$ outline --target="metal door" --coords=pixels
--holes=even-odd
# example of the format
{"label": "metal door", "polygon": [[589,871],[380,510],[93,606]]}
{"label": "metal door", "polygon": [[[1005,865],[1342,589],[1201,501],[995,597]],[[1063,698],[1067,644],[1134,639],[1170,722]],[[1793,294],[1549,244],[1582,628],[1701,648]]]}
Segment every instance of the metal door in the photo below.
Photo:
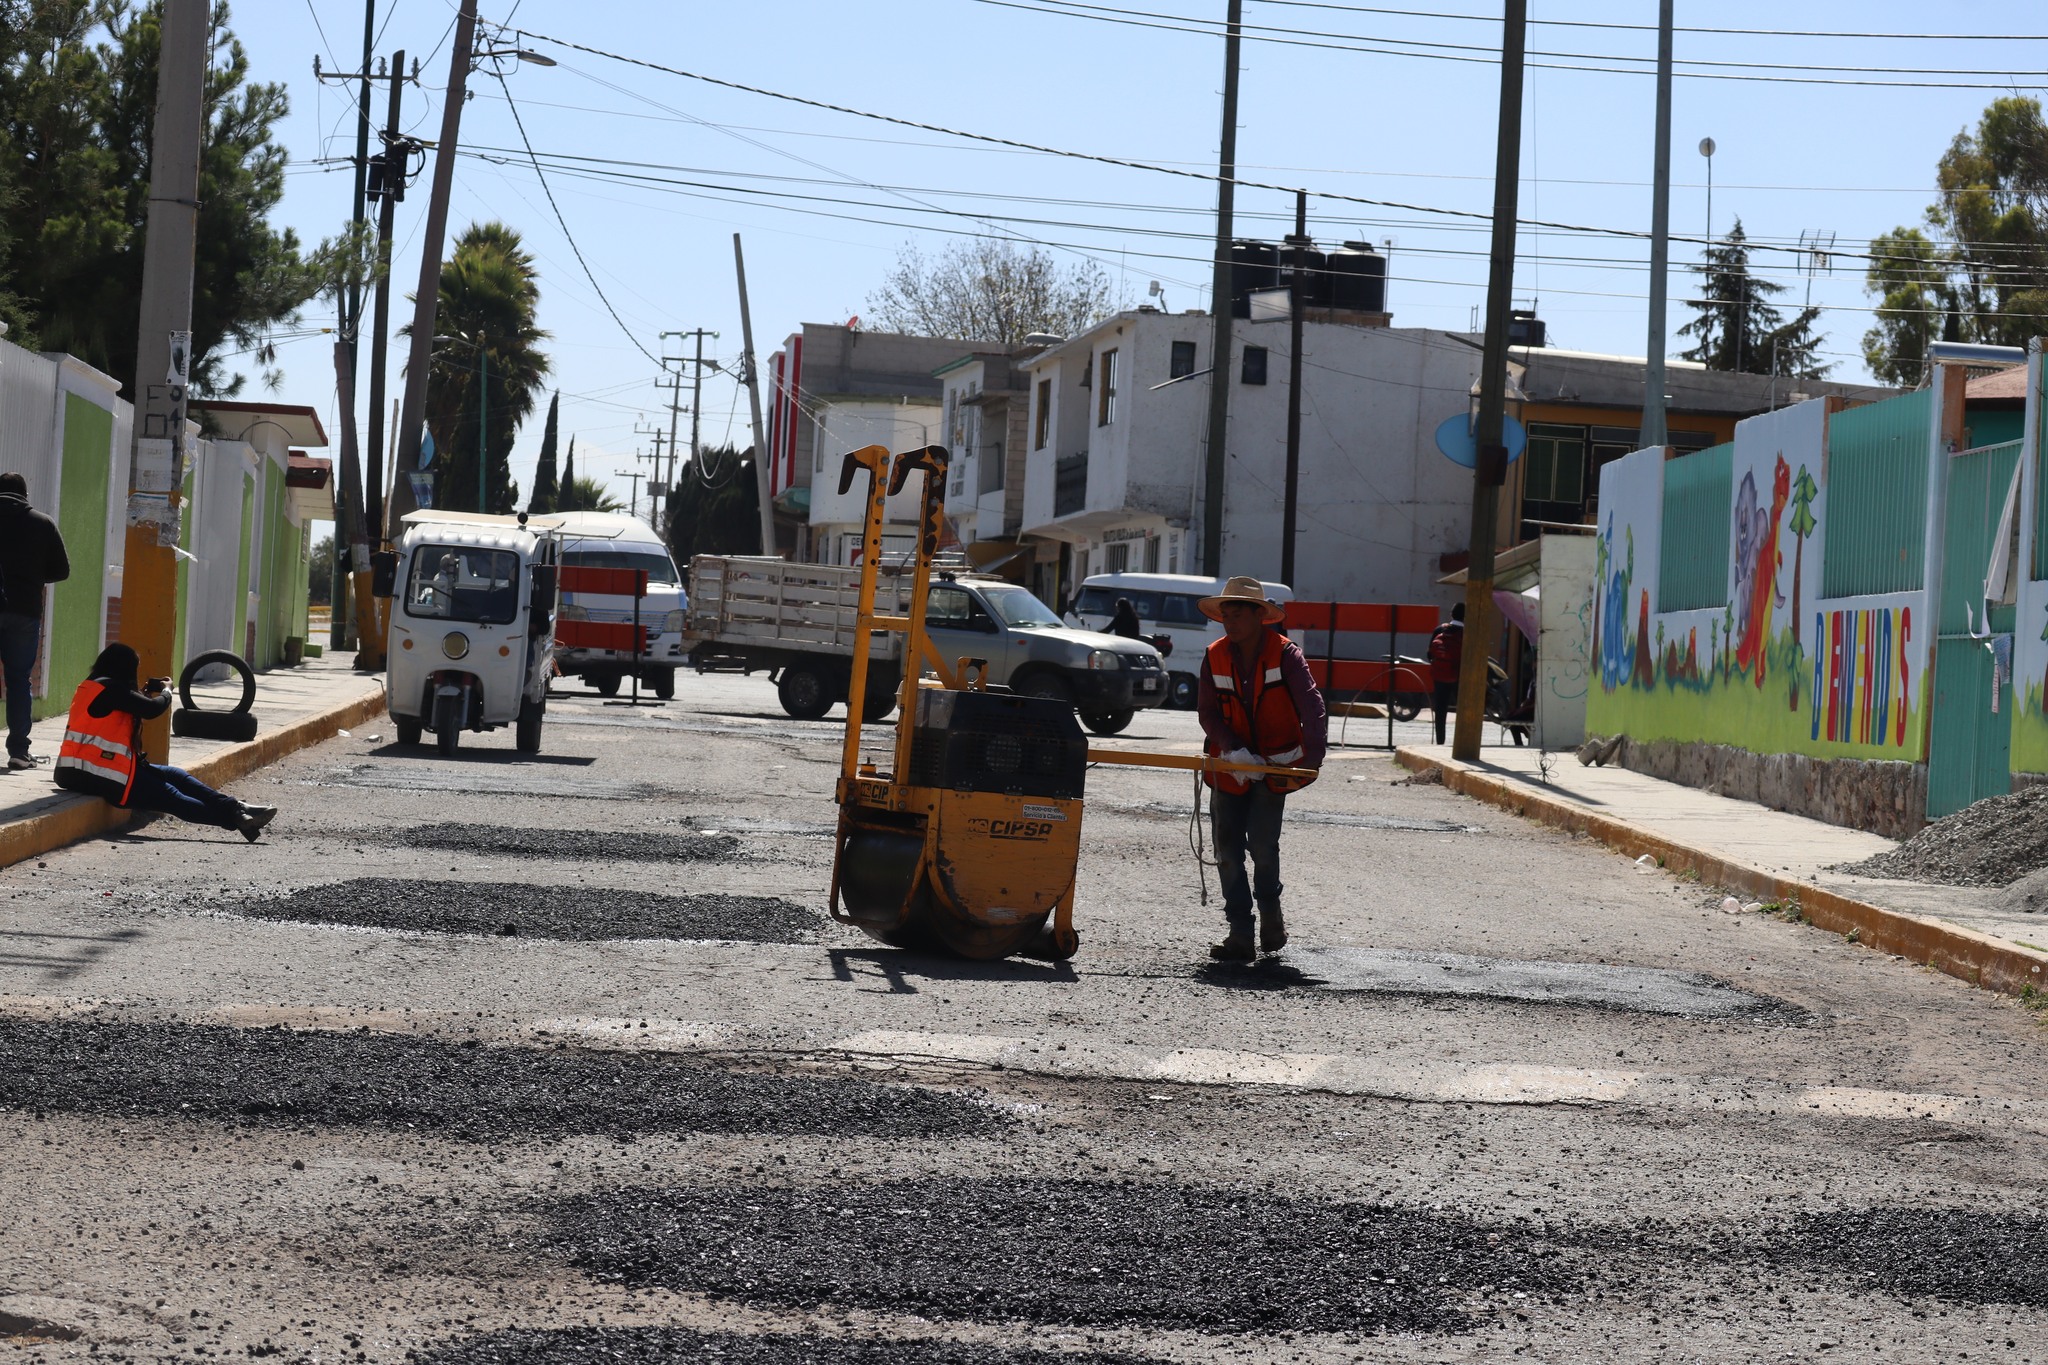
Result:
{"label": "metal door", "polygon": [[1961,452],[1949,460],[1941,562],[1942,569],[1933,676],[1932,723],[1930,730],[1927,813],[1930,819],[1948,815],[1980,799],[2010,791],[2010,737],[2014,690],[2009,676],[1998,683],[1994,701],[1994,640],[2014,629],[2015,609],[2011,606],[1984,607],[1984,585],[2020,448],[2018,441]]}

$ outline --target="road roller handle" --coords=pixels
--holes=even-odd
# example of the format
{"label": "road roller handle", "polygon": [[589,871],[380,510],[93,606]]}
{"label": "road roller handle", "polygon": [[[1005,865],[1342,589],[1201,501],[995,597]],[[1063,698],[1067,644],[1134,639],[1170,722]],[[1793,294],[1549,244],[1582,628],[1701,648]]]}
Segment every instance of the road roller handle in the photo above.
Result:
{"label": "road roller handle", "polygon": [[1227,762],[1222,758],[1204,755],[1181,755],[1095,748],[1091,746],[1087,752],[1088,762],[1189,771],[1213,774],[1226,773],[1241,776],[1282,776],[1312,781],[1320,775],[1318,769],[1265,765],[1250,765]]}
{"label": "road roller handle", "polygon": [[838,490],[842,496],[850,492],[858,471],[863,468],[868,469],[872,477],[879,478],[883,468],[890,458],[886,446],[875,444],[847,452],[843,461]]}

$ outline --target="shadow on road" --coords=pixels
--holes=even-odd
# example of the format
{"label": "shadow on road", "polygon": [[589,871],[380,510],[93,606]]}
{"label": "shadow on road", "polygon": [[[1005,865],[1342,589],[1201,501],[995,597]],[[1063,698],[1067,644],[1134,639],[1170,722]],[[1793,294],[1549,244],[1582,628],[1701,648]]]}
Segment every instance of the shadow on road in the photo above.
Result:
{"label": "shadow on road", "polygon": [[1318,988],[1328,984],[1326,980],[1313,975],[1277,956],[1270,956],[1248,963],[1207,962],[1199,965],[1193,974],[1195,980],[1203,984],[1234,990],[1263,991]]}
{"label": "shadow on road", "polygon": [[[507,766],[546,765],[588,767],[596,762],[596,757],[558,754],[524,754],[514,750],[475,748],[461,748],[453,761],[471,764]],[[438,751],[430,745],[404,745],[394,741],[368,751],[370,757],[423,760],[440,758]]]}
{"label": "shadow on road", "polygon": [[1008,981],[1073,982],[1079,977],[1069,963],[1050,963],[1014,958],[983,962],[957,958],[937,952],[902,949],[828,949],[835,981],[854,985],[860,978],[879,979],[888,982],[885,993],[918,994],[918,982],[994,982]]}

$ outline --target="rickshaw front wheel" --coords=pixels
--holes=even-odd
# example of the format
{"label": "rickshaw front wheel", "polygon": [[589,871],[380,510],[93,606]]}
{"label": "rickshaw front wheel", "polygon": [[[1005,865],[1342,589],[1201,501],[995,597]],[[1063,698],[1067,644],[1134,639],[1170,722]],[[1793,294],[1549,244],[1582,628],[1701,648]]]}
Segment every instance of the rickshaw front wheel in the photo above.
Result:
{"label": "rickshaw front wheel", "polygon": [[435,700],[434,711],[434,726],[437,750],[443,756],[453,756],[458,748],[464,709],[464,698],[458,693],[453,695],[438,696]]}

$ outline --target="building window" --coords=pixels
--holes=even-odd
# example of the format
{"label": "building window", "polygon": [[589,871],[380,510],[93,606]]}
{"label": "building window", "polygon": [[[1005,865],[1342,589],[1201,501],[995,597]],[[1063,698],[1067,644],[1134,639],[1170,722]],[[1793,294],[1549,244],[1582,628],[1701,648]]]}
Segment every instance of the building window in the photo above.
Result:
{"label": "building window", "polygon": [[1035,423],[1034,448],[1042,449],[1047,446],[1049,435],[1049,420],[1052,384],[1051,379],[1042,379],[1037,386],[1037,401]]}
{"label": "building window", "polygon": [[1158,573],[1160,569],[1161,545],[1161,537],[1148,537],[1145,542],[1145,571],[1151,573]]}
{"label": "building window", "polygon": [[1524,502],[1568,505],[1575,510],[1582,503],[1587,445],[1586,428],[1535,423],[1530,426],[1525,459],[1527,463]]}
{"label": "building window", "polygon": [[1101,553],[1102,566],[1101,573],[1122,573],[1128,571],[1129,547],[1128,542],[1117,542],[1103,546]]}
{"label": "building window", "polygon": [[1114,422],[1116,415],[1116,394],[1117,350],[1113,348],[1102,353],[1099,359],[1100,377],[1097,396],[1098,406],[1098,425],[1103,426]]}
{"label": "building window", "polygon": [[1267,367],[1268,353],[1266,348],[1262,347],[1247,346],[1244,351],[1242,364],[1241,383],[1248,385],[1263,385],[1267,383]]}
{"label": "building window", "polygon": [[1173,341],[1171,345],[1169,372],[1169,380],[1187,377],[1195,371],[1196,343],[1189,341]]}

